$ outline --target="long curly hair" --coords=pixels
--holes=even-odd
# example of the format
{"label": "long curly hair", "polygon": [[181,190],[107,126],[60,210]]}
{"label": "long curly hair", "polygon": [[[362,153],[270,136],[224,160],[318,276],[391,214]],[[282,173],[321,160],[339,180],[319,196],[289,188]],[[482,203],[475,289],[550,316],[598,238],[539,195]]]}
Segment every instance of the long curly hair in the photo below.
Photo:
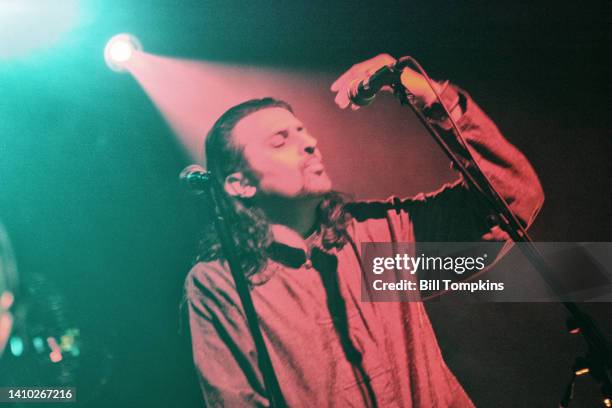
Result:
{"label": "long curly hair", "polygon": [[[293,109],[287,102],[269,97],[261,99],[253,99],[230,108],[218,119],[207,134],[204,153],[206,169],[212,174],[212,185],[223,206],[229,210],[228,222],[233,235],[234,245],[244,273],[248,276],[255,274],[265,266],[267,259],[267,250],[272,241],[269,221],[262,210],[252,205],[249,200],[230,196],[224,190],[225,179],[229,174],[240,171],[254,178],[243,156],[243,151],[232,142],[232,132],[237,123],[243,118],[261,109],[280,107],[293,113]],[[322,242],[323,249],[341,248],[347,241],[347,229],[351,216],[344,210],[345,200],[343,194],[333,191],[326,194],[318,208],[318,220],[321,226]],[[205,262],[224,259],[220,242],[212,219],[204,222],[196,262]]]}

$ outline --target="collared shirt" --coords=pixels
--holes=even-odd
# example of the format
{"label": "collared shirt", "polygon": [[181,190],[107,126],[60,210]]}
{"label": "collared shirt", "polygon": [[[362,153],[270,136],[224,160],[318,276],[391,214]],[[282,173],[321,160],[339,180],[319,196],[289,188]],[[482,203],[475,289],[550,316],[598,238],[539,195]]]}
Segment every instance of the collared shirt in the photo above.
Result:
{"label": "collared shirt", "polygon": [[[266,267],[251,278],[251,294],[265,342],[284,397],[290,407],[473,407],[471,401],[444,362],[424,306],[421,302],[361,302],[360,297],[362,265],[360,243],[368,242],[467,241],[479,239],[489,228],[485,221],[486,213],[474,194],[459,180],[433,193],[402,200],[354,203],[346,208],[354,216],[348,229],[349,241],[342,249],[323,251],[314,239],[309,244],[309,252],[278,243],[273,244]],[[194,359],[206,403],[210,406],[269,406],[257,362],[257,355],[231,275],[225,262],[196,263],[187,277],[186,286]],[[459,124],[469,145],[479,146],[473,152],[482,168],[514,211],[527,225],[543,203],[537,178],[526,159],[500,135],[496,127],[466,95],[467,109]]]}

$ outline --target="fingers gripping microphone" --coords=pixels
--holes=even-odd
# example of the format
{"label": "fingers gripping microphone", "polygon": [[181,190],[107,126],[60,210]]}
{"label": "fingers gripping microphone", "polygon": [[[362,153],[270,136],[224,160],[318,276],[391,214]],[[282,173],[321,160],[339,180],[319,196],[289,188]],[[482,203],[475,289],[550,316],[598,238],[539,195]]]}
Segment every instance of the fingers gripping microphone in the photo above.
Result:
{"label": "fingers gripping microphone", "polygon": [[210,173],[205,170],[201,165],[193,164],[183,169],[179,176],[180,181],[189,189],[193,191],[202,191],[210,179]]}
{"label": "fingers gripping microphone", "polygon": [[367,106],[372,102],[378,92],[385,86],[393,85],[399,81],[401,73],[401,69],[398,69],[398,64],[391,66],[384,66],[377,71],[367,79],[360,81],[355,81],[352,85],[349,91],[349,98],[352,103],[359,106]]}

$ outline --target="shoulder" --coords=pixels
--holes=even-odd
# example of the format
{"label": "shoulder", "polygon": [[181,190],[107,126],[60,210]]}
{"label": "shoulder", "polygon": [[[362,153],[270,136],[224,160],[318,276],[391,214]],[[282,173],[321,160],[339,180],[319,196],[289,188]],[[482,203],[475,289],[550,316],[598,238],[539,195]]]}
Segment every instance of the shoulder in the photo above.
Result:
{"label": "shoulder", "polygon": [[357,242],[395,242],[401,240],[411,240],[411,225],[407,203],[406,199],[403,200],[396,196],[392,196],[385,200],[368,200],[351,202],[346,204],[345,210],[352,216],[353,220],[349,229],[353,239]]}
{"label": "shoulder", "polygon": [[355,220],[359,222],[371,219],[377,219],[386,218],[402,212],[409,212],[419,207],[435,198],[443,199],[450,198],[455,195],[461,194],[464,186],[463,180],[460,178],[452,182],[444,184],[438,189],[434,191],[426,193],[419,193],[410,197],[401,198],[396,196],[392,196],[384,200],[364,200],[348,202],[344,206],[344,210],[352,216]]}
{"label": "shoulder", "polygon": [[397,197],[391,197],[386,200],[364,200],[349,202],[344,205],[344,210],[354,218],[358,222],[362,222],[371,219],[378,219],[385,218],[387,213],[395,208],[395,204],[398,199]]}
{"label": "shoulder", "polygon": [[224,296],[235,291],[235,286],[228,268],[224,262],[216,260],[207,262],[198,262],[193,266],[187,275],[184,284],[185,297],[190,302],[196,302],[201,303],[213,299]]}
{"label": "shoulder", "polygon": [[423,219],[429,215],[434,216],[440,211],[455,206],[468,205],[470,200],[466,200],[464,184],[460,178],[453,182],[445,184],[435,191],[427,193],[420,193],[411,197],[403,198],[392,196],[384,200],[365,200],[349,202],[344,205],[344,209],[353,219],[352,231],[359,239],[384,241],[388,240],[399,241],[414,241],[414,223],[419,219]]}
{"label": "shoulder", "polygon": [[209,262],[199,262],[194,265],[188,274],[185,280],[184,291],[184,295],[189,307],[199,315],[209,320],[224,321],[228,321],[228,319],[245,319],[241,304],[232,275],[226,262],[214,261]]}

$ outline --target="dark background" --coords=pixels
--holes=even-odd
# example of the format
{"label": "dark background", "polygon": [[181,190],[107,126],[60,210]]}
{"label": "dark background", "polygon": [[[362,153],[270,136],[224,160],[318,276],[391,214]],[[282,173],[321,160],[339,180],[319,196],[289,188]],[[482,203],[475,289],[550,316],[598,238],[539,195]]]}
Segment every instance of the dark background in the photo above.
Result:
{"label": "dark background", "polygon": [[[68,317],[80,328],[83,339],[83,364],[77,376],[90,387],[100,383],[96,394],[82,395],[83,406],[199,406],[201,399],[191,361],[188,333],[178,334],[183,280],[195,255],[199,207],[178,185],[177,174],[190,160],[153,104],[131,76],[112,73],[104,64],[101,51],[109,37],[124,30],[140,37],[149,53],[206,61],[307,70],[332,78],[354,63],[385,51],[396,56],[411,54],[420,60],[435,78],[447,78],[467,89],[503,130],[504,134],[527,155],[541,178],[546,194],[545,208],[531,230],[537,241],[611,241],[612,227],[609,222],[610,170],[609,62],[610,2],[522,2],[488,4],[480,1],[448,2],[289,2],[149,1],[84,1],[81,6],[83,19],[52,48],[0,64],[0,215],[14,243],[23,283],[31,276],[42,275],[64,295]],[[582,343],[565,335],[563,310],[555,304],[486,304],[455,306],[434,303],[428,306],[446,359],[478,407],[555,406],[569,374],[573,353]],[[384,145],[394,160],[412,171],[402,184],[394,183],[398,169],[380,157],[367,163],[371,178],[351,180],[352,171],[365,171],[353,154],[365,157],[378,141],[362,137],[354,140],[344,137],[352,153],[323,151],[341,188],[360,197],[381,197],[392,194],[412,194],[449,176],[438,170],[440,157],[430,143],[400,142]],[[431,166],[423,165],[416,171],[396,153],[416,148],[433,157]],[[611,336],[609,304],[586,305]],[[576,389],[585,395],[575,406],[593,406],[594,387],[583,378]]]}

